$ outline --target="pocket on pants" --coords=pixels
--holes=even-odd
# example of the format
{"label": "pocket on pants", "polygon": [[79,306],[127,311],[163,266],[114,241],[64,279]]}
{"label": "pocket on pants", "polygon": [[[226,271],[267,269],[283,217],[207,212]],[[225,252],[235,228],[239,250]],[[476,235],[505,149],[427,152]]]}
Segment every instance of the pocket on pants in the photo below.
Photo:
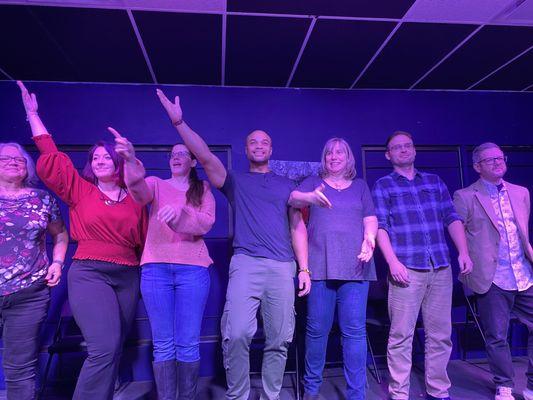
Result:
{"label": "pocket on pants", "polygon": [[221,319],[221,328],[222,344],[221,342],[223,353],[223,365],[226,371],[229,367],[229,363],[227,355],[228,350],[229,332],[230,328],[229,323],[229,312],[225,307]]}
{"label": "pocket on pants", "polygon": [[285,341],[288,344],[292,343],[294,335],[295,326],[296,312],[294,306],[293,306],[290,313],[289,318],[288,324]]}

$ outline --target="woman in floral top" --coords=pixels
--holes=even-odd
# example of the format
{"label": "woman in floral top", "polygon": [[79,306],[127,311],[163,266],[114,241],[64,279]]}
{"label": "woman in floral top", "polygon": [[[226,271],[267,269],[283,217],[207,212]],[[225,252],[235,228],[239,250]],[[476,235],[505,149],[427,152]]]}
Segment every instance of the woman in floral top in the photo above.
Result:
{"label": "woman in floral top", "polygon": [[[35,379],[39,341],[39,334],[41,326],[46,317],[50,296],[50,287],[56,286],[59,282],[68,242],[68,235],[60,215],[56,200],[47,192],[33,187],[36,180],[35,167],[29,155],[17,143],[0,143],[0,315],[4,345],[3,364],[8,399],[26,400],[35,398]],[[50,232],[54,243],[52,264],[48,260],[45,243],[46,232]]]}

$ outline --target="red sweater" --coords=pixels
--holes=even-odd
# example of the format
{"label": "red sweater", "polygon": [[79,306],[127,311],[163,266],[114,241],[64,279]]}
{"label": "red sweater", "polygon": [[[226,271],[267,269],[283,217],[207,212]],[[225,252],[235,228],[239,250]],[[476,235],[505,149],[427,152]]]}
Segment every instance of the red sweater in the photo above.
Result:
{"label": "red sweater", "polygon": [[79,243],[73,259],[87,259],[110,262],[133,266],[138,266],[145,238],[148,219],[146,209],[135,202],[129,194],[120,203],[113,205],[106,205],[104,201],[108,198],[94,185],[81,177],[66,154],[59,152],[51,136],[47,135],[38,135],[34,140],[41,154],[37,163],[37,173],[44,183],[53,191],[69,206],[70,226],[71,237]]}

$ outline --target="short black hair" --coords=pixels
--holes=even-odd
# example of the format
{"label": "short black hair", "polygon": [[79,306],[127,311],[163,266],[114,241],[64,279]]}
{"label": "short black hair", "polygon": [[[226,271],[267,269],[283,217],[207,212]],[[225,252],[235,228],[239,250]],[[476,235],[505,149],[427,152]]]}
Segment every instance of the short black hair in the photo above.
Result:
{"label": "short black hair", "polygon": [[394,137],[402,135],[406,136],[412,140],[413,142],[413,136],[409,133],[405,131],[396,131],[390,135],[387,139],[385,144],[387,151],[390,142]]}

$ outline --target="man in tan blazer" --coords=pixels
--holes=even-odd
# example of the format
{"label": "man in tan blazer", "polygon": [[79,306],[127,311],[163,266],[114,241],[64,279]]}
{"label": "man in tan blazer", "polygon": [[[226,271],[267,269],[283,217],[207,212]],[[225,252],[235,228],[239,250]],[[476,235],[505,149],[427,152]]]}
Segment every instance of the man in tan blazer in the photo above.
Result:
{"label": "man in tan blazer", "polygon": [[529,240],[528,226],[530,210],[530,197],[527,188],[504,181],[503,177],[507,171],[506,158],[500,147],[493,143],[485,143],[474,149],[473,156],[474,168],[481,178],[469,187],[454,192],[454,201],[457,212],[463,217],[470,256],[474,264],[472,274],[460,276],[461,281],[478,295],[478,306],[481,322],[487,342],[486,347],[488,360],[496,386],[495,400],[513,400],[514,373],[507,335],[511,311],[528,327],[529,333],[528,347],[529,365],[527,373],[528,383],[523,395],[525,400],[533,400],[533,273],[532,268],[533,250]]}

